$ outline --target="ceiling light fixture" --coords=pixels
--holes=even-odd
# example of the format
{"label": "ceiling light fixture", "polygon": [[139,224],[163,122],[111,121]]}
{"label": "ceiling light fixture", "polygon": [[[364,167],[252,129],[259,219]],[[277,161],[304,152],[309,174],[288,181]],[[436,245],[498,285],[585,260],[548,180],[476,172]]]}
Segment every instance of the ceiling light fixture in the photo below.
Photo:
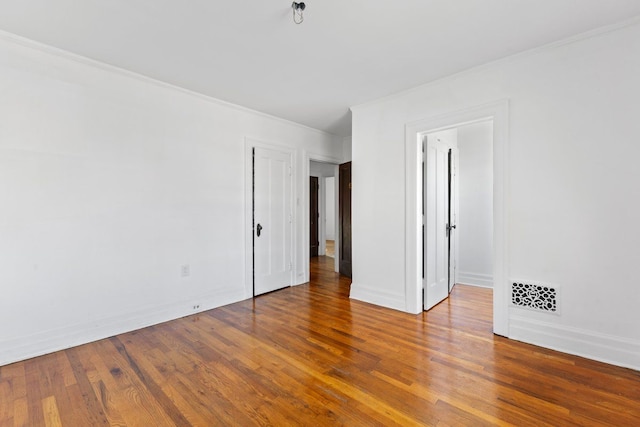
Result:
{"label": "ceiling light fixture", "polygon": [[304,11],[306,6],[304,2],[293,2],[291,6],[292,7],[293,15],[293,20],[295,24],[300,24],[304,21],[303,12]]}

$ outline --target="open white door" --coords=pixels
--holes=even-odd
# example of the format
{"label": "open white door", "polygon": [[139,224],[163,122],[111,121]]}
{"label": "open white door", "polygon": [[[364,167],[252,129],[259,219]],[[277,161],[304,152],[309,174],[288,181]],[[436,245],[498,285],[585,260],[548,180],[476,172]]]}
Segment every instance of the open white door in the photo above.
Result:
{"label": "open white door", "polygon": [[[424,138],[424,181],[423,185],[424,193],[424,293],[424,309],[428,310],[447,297],[455,280],[455,238],[450,239],[449,235],[454,231],[455,211],[450,211],[450,205],[455,205],[456,194],[454,185],[450,185],[450,180],[454,176],[449,174],[450,166],[455,164],[455,159],[450,141],[429,135]],[[451,213],[453,219],[448,219]]]}
{"label": "open white door", "polygon": [[449,243],[449,267],[448,292],[450,293],[455,285],[456,281],[458,252],[458,241],[457,216],[459,211],[458,182],[458,147],[451,147],[448,152],[449,162],[449,183],[448,187],[449,195],[449,218],[447,227]]}
{"label": "open white door", "polygon": [[292,191],[291,158],[290,153],[269,149],[255,147],[253,153],[253,170],[254,198],[253,205],[254,209],[253,224],[254,268],[254,296],[291,286],[292,282]]}

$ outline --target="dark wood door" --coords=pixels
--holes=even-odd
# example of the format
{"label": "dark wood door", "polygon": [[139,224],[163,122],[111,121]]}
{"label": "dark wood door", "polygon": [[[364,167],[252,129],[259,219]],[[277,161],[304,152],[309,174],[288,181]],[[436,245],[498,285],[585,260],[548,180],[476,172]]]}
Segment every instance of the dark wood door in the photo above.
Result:
{"label": "dark wood door", "polygon": [[319,230],[318,226],[319,218],[319,205],[318,201],[319,185],[319,181],[318,177],[310,177],[310,257],[317,257],[319,249]]}
{"label": "dark wood door", "polygon": [[339,171],[339,210],[340,234],[339,269],[341,274],[350,277],[352,276],[352,255],[351,222],[351,162],[340,164]]}

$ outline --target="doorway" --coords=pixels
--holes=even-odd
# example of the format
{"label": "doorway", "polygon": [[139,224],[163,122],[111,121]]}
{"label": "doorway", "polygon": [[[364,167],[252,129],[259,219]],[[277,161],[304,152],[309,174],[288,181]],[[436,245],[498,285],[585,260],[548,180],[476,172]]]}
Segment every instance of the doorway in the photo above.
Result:
{"label": "doorway", "polygon": [[311,258],[317,257],[322,255],[333,259],[335,258],[335,239],[336,229],[335,225],[336,207],[335,185],[336,179],[334,176],[321,177],[311,176],[309,186],[309,217],[310,231],[309,236],[310,248],[309,252]]}
{"label": "doorway", "polygon": [[[309,185],[308,189],[309,199],[308,203],[309,209],[309,227],[308,231],[309,241],[309,258],[330,256],[332,245],[334,254],[339,253],[338,246],[339,238],[337,230],[338,212],[337,190],[339,167],[337,163],[309,159]],[[334,272],[338,272],[338,263],[334,255],[322,263],[334,263]],[[315,254],[314,241],[317,241],[317,256]]]}
{"label": "doorway", "polygon": [[423,211],[425,227],[423,227],[423,248],[424,265],[428,267],[423,269],[424,287],[424,309],[428,310],[448,296],[456,284],[493,288],[493,265],[492,261],[493,243],[493,181],[492,166],[493,120],[485,120],[426,134],[423,138],[423,149],[424,153],[423,168],[427,165],[423,174]]}
{"label": "doorway", "polygon": [[336,178],[332,176],[324,178],[324,186],[325,206],[324,210],[325,214],[325,256],[335,259],[336,224],[336,196],[335,192],[336,188]]}
{"label": "doorway", "polygon": [[508,173],[507,150],[508,138],[508,101],[499,101],[407,124],[405,131],[406,138],[405,142],[406,164],[405,168],[406,198],[405,202],[406,216],[405,240],[406,244],[405,284],[406,288],[406,311],[417,314],[422,311],[423,301],[423,293],[422,266],[423,262],[422,233],[422,142],[424,135],[431,133],[481,121],[493,120],[492,172],[493,180],[493,248],[492,253],[493,277],[493,329],[496,334],[508,336],[508,278],[507,261],[508,247],[506,217],[506,188]]}

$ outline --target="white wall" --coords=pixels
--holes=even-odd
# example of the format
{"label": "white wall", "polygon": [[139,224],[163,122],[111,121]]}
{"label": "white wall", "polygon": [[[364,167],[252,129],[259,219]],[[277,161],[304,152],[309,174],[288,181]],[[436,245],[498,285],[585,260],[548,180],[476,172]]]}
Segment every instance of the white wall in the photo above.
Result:
{"label": "white wall", "polygon": [[335,240],[335,177],[329,177],[325,178],[324,177],[325,197],[326,204],[325,209],[325,236],[327,240]]}
{"label": "white wall", "polygon": [[636,23],[529,52],[393,96],[353,108],[353,206],[353,292],[364,300],[401,309],[405,306],[405,170],[404,133],[406,124],[455,112],[503,99],[509,99],[509,120],[507,196],[507,220],[509,281],[527,280],[559,287],[560,314],[545,314],[511,307],[508,319],[508,336],[533,343],[640,369],[640,295],[638,291],[640,224],[640,168],[636,167],[640,152],[640,120],[640,24]]}
{"label": "white wall", "polygon": [[328,163],[313,161],[311,160],[309,170],[310,176],[323,177],[331,177],[335,176],[335,171],[336,165]]}
{"label": "white wall", "polygon": [[[340,159],[343,153],[342,139],[306,127],[207,98],[84,59],[2,34],[0,41],[0,234],[0,365],[247,298],[246,232],[244,218],[250,207],[245,205],[245,190],[251,186],[245,180],[245,138],[294,148],[295,196],[298,201],[295,216],[296,277],[302,277],[309,264],[302,255],[304,232],[302,218],[308,217],[308,207],[300,203],[308,177],[304,157],[310,153]],[[181,278],[181,265],[190,265],[190,276]]]}
{"label": "white wall", "polygon": [[493,279],[492,252],[493,228],[493,161],[492,157],[493,127],[492,121],[485,121],[457,128],[458,160],[459,164],[458,173],[458,183],[459,207],[456,231],[458,238],[457,283],[491,287]]}
{"label": "white wall", "polygon": [[350,136],[348,137],[344,137],[343,140],[343,152],[342,163],[344,163],[348,162],[352,160],[352,137]]}

